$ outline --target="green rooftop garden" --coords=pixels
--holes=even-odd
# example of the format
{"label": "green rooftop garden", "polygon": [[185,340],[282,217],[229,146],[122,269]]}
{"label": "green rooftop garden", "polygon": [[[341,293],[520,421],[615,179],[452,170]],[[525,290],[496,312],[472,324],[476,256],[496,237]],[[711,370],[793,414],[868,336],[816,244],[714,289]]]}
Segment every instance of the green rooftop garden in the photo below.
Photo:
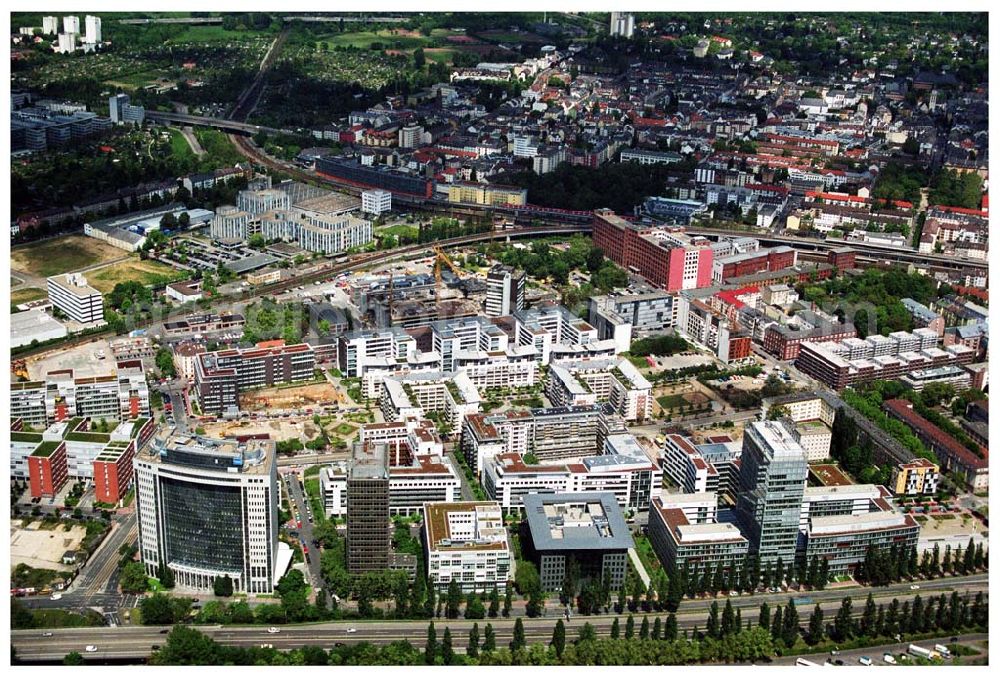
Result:
{"label": "green rooftop garden", "polygon": [[73,441],[97,443],[107,444],[110,440],[110,435],[102,433],[78,432],[70,432],[63,437],[69,441]]}
{"label": "green rooftop garden", "polygon": [[33,457],[49,457],[58,449],[62,442],[51,441],[47,441],[40,444],[32,454]]}

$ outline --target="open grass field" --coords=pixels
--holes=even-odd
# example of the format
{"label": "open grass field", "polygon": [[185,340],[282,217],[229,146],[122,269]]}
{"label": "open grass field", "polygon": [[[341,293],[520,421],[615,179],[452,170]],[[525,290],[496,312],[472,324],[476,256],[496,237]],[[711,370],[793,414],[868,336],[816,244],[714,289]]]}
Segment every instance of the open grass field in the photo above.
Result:
{"label": "open grass field", "polygon": [[404,223],[394,225],[384,228],[378,230],[376,234],[381,235],[390,235],[398,237],[402,237],[405,236],[415,238],[419,235],[419,229],[416,227],[408,225]]}
{"label": "open grass field", "polygon": [[124,251],[100,241],[81,234],[73,234],[13,248],[11,252],[11,265],[13,269],[44,277],[67,273],[104,262],[120,258],[126,255]]}
{"label": "open grass field", "polygon": [[37,288],[31,287],[12,291],[11,296],[11,305],[15,306],[19,304],[41,299],[47,297],[47,291]]}
{"label": "open grass field", "polygon": [[346,423],[341,423],[332,429],[334,432],[342,436],[349,436],[357,430],[356,426]]}
{"label": "open grass field", "polygon": [[514,32],[502,30],[489,30],[476,33],[476,37],[492,42],[501,42],[540,43],[546,41],[535,33],[521,32]]}
{"label": "open grass field", "polygon": [[90,285],[103,293],[109,293],[117,283],[136,281],[147,286],[161,285],[175,281],[183,277],[183,273],[165,264],[148,260],[139,260],[137,256],[136,259],[102,268],[88,274],[87,278]]}
{"label": "open grass field", "polygon": [[220,43],[237,42],[252,37],[273,38],[273,34],[262,31],[248,30],[232,31],[226,30],[220,25],[191,25],[185,31],[169,42],[173,44],[200,43]]}
{"label": "open grass field", "polygon": [[231,166],[244,160],[233,144],[225,133],[217,130],[204,128],[195,128],[194,133],[199,143],[206,152],[208,157],[215,161],[218,166]]}
{"label": "open grass field", "polygon": [[680,408],[682,406],[694,405],[698,406],[702,405],[708,401],[708,397],[698,392],[688,392],[690,393],[663,395],[656,398],[657,403],[664,409]]}
{"label": "open grass field", "polygon": [[317,42],[326,42],[328,50],[337,47],[354,47],[362,49],[369,49],[372,43],[382,43],[386,48],[399,49],[414,49],[428,44],[430,40],[422,36],[415,36],[409,32],[401,32],[390,30],[375,31],[364,31],[348,33],[337,33],[325,36]]}
{"label": "open grass field", "polygon": [[150,83],[158,78],[166,76],[166,71],[158,70],[148,70],[132,74],[126,75],[118,76],[113,79],[105,81],[106,84],[132,90],[137,89]]}
{"label": "open grass field", "polygon": [[168,131],[170,135],[171,151],[173,156],[181,159],[185,158],[192,157],[193,153],[189,144],[183,135],[181,131],[175,128],[170,128]]}
{"label": "open grass field", "polygon": [[456,50],[448,48],[429,48],[425,50],[425,57],[430,61],[449,64],[452,63]]}

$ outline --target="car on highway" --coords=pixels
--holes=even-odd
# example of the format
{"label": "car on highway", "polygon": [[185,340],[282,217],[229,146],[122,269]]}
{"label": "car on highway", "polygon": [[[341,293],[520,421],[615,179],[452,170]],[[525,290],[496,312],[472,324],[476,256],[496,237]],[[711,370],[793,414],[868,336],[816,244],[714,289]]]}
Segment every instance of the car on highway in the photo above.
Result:
{"label": "car on highway", "polygon": [[51,600],[57,601],[61,599],[62,599],[62,594],[60,593],[55,593],[50,596]]}
{"label": "car on highway", "polygon": [[280,629],[277,627],[272,626],[267,629],[267,633],[270,634],[276,634],[280,633]]}
{"label": "car on highway", "polygon": [[861,665],[868,666],[872,666],[872,661],[870,657],[866,656],[861,656],[858,661]]}
{"label": "car on highway", "polygon": [[170,629],[164,629],[159,632],[161,634],[165,634],[169,633]]}
{"label": "car on highway", "polygon": [[42,637],[51,637],[53,636],[53,632],[49,631],[42,633]]}
{"label": "car on highway", "polygon": [[349,627],[346,631],[348,633],[356,633],[357,631],[357,629],[353,627]]}
{"label": "car on highway", "polygon": [[889,653],[885,653],[883,657],[883,661],[888,664],[896,664],[896,660],[893,655]]}
{"label": "car on highway", "polygon": [[916,584],[912,584],[914,585],[910,585],[910,590],[919,590],[920,588],[920,586]]}
{"label": "car on highway", "polygon": [[92,653],[94,653],[98,651],[98,649],[96,645],[87,645],[85,648],[85,652]]}

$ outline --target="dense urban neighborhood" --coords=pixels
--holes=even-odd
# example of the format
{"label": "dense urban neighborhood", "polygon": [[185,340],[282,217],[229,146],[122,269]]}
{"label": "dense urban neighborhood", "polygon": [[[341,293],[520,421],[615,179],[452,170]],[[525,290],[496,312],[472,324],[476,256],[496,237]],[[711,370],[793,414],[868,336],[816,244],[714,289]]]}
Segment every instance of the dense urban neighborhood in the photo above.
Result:
{"label": "dense urban neighborhood", "polygon": [[289,12],[11,13],[10,426],[12,663],[24,665],[818,665],[988,664],[988,166],[988,15],[984,13],[439,12],[435,13]]}

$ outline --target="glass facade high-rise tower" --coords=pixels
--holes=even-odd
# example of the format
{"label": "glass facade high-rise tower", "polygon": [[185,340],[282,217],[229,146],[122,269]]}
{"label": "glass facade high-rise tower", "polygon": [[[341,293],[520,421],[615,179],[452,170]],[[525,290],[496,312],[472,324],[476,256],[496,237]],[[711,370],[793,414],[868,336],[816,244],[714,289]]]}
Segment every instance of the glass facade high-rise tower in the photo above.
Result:
{"label": "glass facade high-rise tower", "polygon": [[737,514],[750,545],[750,551],[758,554],[763,565],[773,564],[780,558],[786,567],[794,563],[804,491],[808,472],[808,465],[804,449],[778,421],[754,422],[746,429],[741,461],[739,498],[737,505]]}
{"label": "glass facade high-rise tower", "polygon": [[148,575],[158,577],[161,565],[173,570],[177,587],[189,591],[211,591],[216,577],[230,576],[235,592],[251,594],[272,594],[278,565],[278,489],[274,445],[271,441],[253,440],[242,442],[172,434],[165,430],[153,439],[149,450],[134,459],[140,554]]}

